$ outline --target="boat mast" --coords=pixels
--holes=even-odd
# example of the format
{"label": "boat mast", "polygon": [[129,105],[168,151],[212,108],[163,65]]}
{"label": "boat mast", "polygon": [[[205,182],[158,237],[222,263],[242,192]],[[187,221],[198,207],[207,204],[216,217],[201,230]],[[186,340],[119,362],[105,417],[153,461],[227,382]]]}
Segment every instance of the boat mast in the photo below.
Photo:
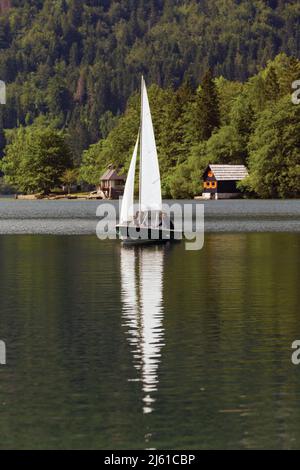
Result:
{"label": "boat mast", "polygon": [[141,82],[141,113],[140,132],[140,167],[139,186],[139,217],[141,222],[141,216],[142,202],[141,198],[142,182],[142,149],[143,129],[143,97],[144,83],[144,79],[142,75]]}

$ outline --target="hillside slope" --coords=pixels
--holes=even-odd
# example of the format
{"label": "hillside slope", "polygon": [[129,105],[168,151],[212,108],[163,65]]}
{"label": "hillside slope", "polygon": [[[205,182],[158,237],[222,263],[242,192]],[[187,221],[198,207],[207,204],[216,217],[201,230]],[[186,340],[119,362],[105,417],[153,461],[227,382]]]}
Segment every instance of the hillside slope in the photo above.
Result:
{"label": "hillside slope", "polygon": [[67,126],[76,143],[78,154],[90,143],[105,135],[111,126],[112,115],[124,110],[127,99],[138,86],[141,72],[145,74],[147,81],[163,87],[172,86],[178,87],[187,76],[196,84],[209,66],[213,66],[216,75],[222,75],[228,79],[243,81],[255,73],[280,51],[296,57],[300,57],[300,5],[298,0],[200,0],[85,0],[0,0],[0,78],[8,83],[8,104],[5,111],[4,126],[12,128],[19,124],[31,124],[40,114],[55,119],[58,127]]}

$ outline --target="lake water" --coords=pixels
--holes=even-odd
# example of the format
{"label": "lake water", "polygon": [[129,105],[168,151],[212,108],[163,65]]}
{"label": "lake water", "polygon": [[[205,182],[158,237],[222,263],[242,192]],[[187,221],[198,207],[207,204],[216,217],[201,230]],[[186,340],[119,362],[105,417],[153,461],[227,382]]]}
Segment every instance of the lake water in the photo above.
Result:
{"label": "lake water", "polygon": [[183,243],[167,246],[124,249],[117,241],[99,241],[95,235],[97,202],[27,202],[0,199],[0,258],[1,262],[0,303],[0,339],[5,340],[7,348],[7,365],[0,368],[0,448],[113,449],[159,449],[300,448],[300,368],[291,364],[291,343],[300,337],[300,263],[300,201],[254,201],[216,202],[206,203],[206,232],[204,250],[187,252]]}
{"label": "lake water", "polygon": [[[96,217],[97,208],[106,202],[96,201],[16,201],[12,199],[0,199],[0,234],[26,234],[81,235],[95,235],[97,223],[100,219]],[[300,200],[277,201],[236,200],[234,201],[209,201],[205,202],[185,201],[176,201],[182,206],[186,203],[204,205],[205,211],[205,228],[207,232],[262,232],[266,231],[285,232],[300,232]],[[118,215],[118,202],[112,202]],[[177,202],[166,201],[166,205]]]}

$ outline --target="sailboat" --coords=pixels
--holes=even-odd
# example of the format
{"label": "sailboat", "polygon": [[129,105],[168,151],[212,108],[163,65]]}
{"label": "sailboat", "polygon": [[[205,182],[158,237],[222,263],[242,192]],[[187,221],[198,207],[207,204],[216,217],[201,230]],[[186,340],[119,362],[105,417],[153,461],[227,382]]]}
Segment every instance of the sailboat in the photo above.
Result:
{"label": "sailboat", "polygon": [[[162,204],[161,181],[157,150],[153,125],[146,84],[142,76],[141,91],[141,122],[128,174],[121,208],[119,224],[117,230],[122,241],[126,244],[135,243],[162,242],[176,239],[173,223],[162,210]],[[134,192],[136,167],[139,148],[140,153],[139,202],[138,209],[134,203]]]}

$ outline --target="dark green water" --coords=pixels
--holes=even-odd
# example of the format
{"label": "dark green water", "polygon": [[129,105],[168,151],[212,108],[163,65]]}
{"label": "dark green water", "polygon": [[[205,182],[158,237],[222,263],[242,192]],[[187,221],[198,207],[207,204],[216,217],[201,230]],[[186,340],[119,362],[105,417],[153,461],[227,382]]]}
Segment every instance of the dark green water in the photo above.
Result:
{"label": "dark green water", "polygon": [[300,448],[300,367],[291,365],[291,343],[300,337],[300,304],[299,273],[300,238],[298,233],[260,233],[206,234],[205,248],[200,252],[186,252],[183,244],[161,248],[124,249],[116,242],[100,242],[93,236],[0,236],[1,284],[0,338],[6,341],[8,364],[0,367],[0,448],[12,448],[187,449],[246,448]]}

